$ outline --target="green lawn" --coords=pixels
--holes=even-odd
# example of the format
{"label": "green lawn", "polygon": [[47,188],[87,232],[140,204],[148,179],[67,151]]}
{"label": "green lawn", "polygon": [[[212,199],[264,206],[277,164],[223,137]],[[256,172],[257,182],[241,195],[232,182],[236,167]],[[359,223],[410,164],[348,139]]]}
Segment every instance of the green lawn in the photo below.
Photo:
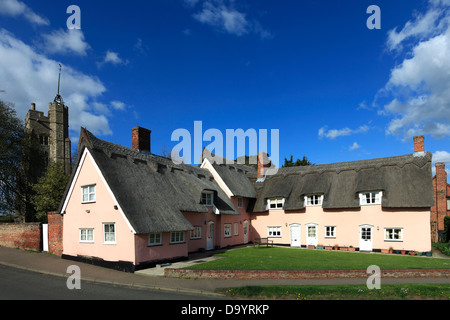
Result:
{"label": "green lawn", "polygon": [[217,255],[224,258],[188,267],[191,269],[235,270],[333,270],[356,269],[366,269],[371,265],[376,265],[382,269],[410,269],[441,268],[450,268],[450,259],[444,259],[428,257],[399,255],[393,254],[383,254],[356,252],[346,252],[290,248],[277,247],[269,248],[263,248],[245,247],[247,248],[232,249]]}

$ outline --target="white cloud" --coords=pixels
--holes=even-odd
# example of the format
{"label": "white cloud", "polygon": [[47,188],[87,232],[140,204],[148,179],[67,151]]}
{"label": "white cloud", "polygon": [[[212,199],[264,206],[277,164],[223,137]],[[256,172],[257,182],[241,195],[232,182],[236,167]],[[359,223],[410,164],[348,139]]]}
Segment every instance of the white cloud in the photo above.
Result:
{"label": "white cloud", "polygon": [[342,129],[334,129],[328,130],[328,127],[326,126],[321,127],[318,132],[318,135],[320,139],[325,138],[334,139],[338,137],[344,136],[348,136],[353,134],[364,133],[368,131],[369,131],[370,127],[366,125],[362,125],[357,129],[351,129],[347,127]]}
{"label": "white cloud", "polygon": [[42,36],[44,40],[44,51],[51,53],[73,53],[84,56],[87,54],[87,50],[91,47],[89,45],[85,40],[84,35],[82,31],[78,29],[64,30],[60,29],[49,34],[45,34]]}
{"label": "white cloud", "polygon": [[[270,38],[274,36],[271,33],[261,27],[260,23],[256,21],[249,21],[246,14],[239,11],[233,7],[233,1],[208,0],[203,2],[202,10],[192,16],[196,19],[196,20],[204,24],[209,25],[223,32],[239,36],[251,33],[258,34],[262,38]],[[192,7],[199,1],[187,1]]]}
{"label": "white cloud", "polygon": [[356,142],[354,142],[352,146],[349,147],[349,151],[353,151],[358,149],[362,147]]}
{"label": "white cloud", "polygon": [[450,13],[449,0],[443,1],[430,1],[430,7],[426,13],[418,16],[414,21],[408,22],[402,30],[398,32],[394,30],[389,33],[388,46],[397,49],[409,39],[412,49],[406,52],[403,62],[392,69],[389,81],[381,91],[388,100],[382,103],[384,106],[380,114],[393,117],[387,128],[386,133],[403,137],[406,141],[415,135],[426,134],[439,138],[450,136]]}
{"label": "white cloud", "polygon": [[120,101],[111,101],[111,104],[115,110],[125,110],[126,106],[126,104]]}
{"label": "white cloud", "polygon": [[16,0],[0,0],[0,14],[16,17],[21,16],[25,17],[27,20],[33,24],[40,25],[48,25],[50,24],[47,18],[41,16],[37,14],[25,4],[23,2]]}
{"label": "white cloud", "polygon": [[[1,100],[14,102],[18,117],[24,119],[31,102],[35,102],[37,110],[47,113],[48,109],[48,104],[56,96],[59,62],[48,58],[37,52],[30,46],[26,44],[4,29],[0,29],[0,82],[4,91]],[[106,114],[99,109],[95,102],[107,90],[98,78],[84,74],[69,66],[63,65],[61,77],[61,94],[64,100],[65,104],[69,106],[70,130],[77,132],[81,126],[86,127],[95,134],[106,135],[112,134]]]}
{"label": "white cloud", "polygon": [[105,64],[109,63],[115,65],[124,64],[128,64],[129,62],[128,60],[124,60],[121,58],[120,58],[118,53],[108,50],[106,53],[104,58],[103,61],[97,63],[97,66],[100,67]]}

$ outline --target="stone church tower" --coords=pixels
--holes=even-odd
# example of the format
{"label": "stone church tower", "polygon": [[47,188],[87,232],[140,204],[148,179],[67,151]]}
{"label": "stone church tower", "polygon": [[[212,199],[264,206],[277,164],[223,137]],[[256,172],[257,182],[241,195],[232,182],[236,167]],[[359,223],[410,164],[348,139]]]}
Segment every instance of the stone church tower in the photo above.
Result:
{"label": "stone church tower", "polygon": [[64,165],[65,174],[70,175],[71,171],[71,143],[68,132],[69,125],[68,108],[64,103],[59,91],[60,85],[60,80],[58,80],[58,92],[53,102],[49,102],[48,116],[44,116],[44,112],[38,111],[37,112],[35,103],[31,103],[31,108],[28,112],[25,119],[25,128],[28,132],[33,133],[37,136],[47,158],[46,160],[47,164],[53,161],[61,161]]}

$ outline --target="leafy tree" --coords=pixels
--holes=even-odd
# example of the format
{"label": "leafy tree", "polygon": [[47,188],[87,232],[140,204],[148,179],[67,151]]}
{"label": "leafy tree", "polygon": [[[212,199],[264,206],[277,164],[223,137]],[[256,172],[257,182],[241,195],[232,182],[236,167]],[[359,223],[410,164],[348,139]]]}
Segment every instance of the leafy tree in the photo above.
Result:
{"label": "leafy tree", "polygon": [[24,136],[24,129],[22,121],[16,117],[16,112],[12,104],[6,103],[0,100],[0,212],[13,213],[15,206],[16,198],[19,193],[17,189],[18,186],[19,170],[21,159],[21,146]]}
{"label": "leafy tree", "polygon": [[293,159],[293,155],[291,155],[289,160],[288,161],[285,157],[284,162],[284,163],[282,167],[288,167],[299,166],[303,166],[314,165],[307,159],[306,155],[305,157],[304,155],[302,160],[298,159],[294,162]]}
{"label": "leafy tree", "polygon": [[52,162],[47,168],[46,172],[38,181],[33,187],[35,195],[33,195],[31,200],[36,210],[36,218],[41,221],[45,222],[47,217],[48,212],[57,210],[63,197],[69,178],[65,173],[63,163],[59,162]]}

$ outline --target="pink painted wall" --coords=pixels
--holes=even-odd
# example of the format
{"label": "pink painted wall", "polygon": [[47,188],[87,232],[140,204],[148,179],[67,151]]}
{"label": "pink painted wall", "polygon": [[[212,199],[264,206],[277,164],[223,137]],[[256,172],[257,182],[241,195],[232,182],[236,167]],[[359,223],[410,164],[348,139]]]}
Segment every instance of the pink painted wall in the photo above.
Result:
{"label": "pink painted wall", "polygon": [[[380,205],[370,205],[362,206],[360,210],[352,211],[347,210],[337,211],[325,211],[320,207],[307,207],[303,210],[298,212],[284,212],[284,210],[269,210],[269,214],[252,214],[253,238],[260,237],[268,237],[268,226],[281,226],[281,237],[271,237],[274,243],[291,244],[290,225],[295,223],[300,224],[301,236],[301,245],[307,245],[307,224],[312,223],[317,224],[317,244],[332,245],[360,247],[360,226],[366,224],[373,226],[372,230],[373,240],[372,245],[373,249],[385,249],[389,248],[422,251],[431,251],[430,226],[430,211],[418,209],[402,210],[383,210]],[[385,227],[403,228],[403,241],[385,241]],[[336,226],[336,238],[325,238],[325,226]]]}
{"label": "pink painted wall", "polygon": [[[136,263],[137,264],[148,261],[159,260],[170,258],[179,257],[187,257],[188,253],[187,248],[187,242],[182,243],[170,244],[170,232],[163,232],[162,235],[162,245],[149,246],[148,241],[149,235],[145,234],[135,235],[135,241]],[[189,232],[185,232],[185,241],[189,235]]]}
{"label": "pink painted wall", "polygon": [[[213,247],[218,246],[223,247],[239,245],[244,243],[244,227],[245,225],[244,221],[250,221],[250,216],[245,210],[248,201],[244,199],[242,208],[237,208],[237,198],[232,196],[231,200],[240,213],[239,215],[230,215],[220,214],[218,215],[212,212],[212,207],[208,207],[208,213],[184,213],[184,215],[190,222],[194,226],[200,226],[202,230],[200,239],[190,239],[190,232],[187,232],[188,251],[193,252],[207,248],[207,243],[206,243],[209,230],[209,222],[214,222],[214,242]],[[231,235],[226,238],[224,234],[225,224],[229,224],[231,227]],[[248,241],[250,241],[250,236],[248,236]],[[236,226],[237,234],[235,232],[235,228]]]}
{"label": "pink painted wall", "polygon": [[[114,209],[115,201],[108,190],[94,164],[94,161],[88,153],[81,164],[81,170],[78,176],[74,182],[74,187],[66,207],[65,212],[63,226],[63,254],[74,256],[80,255],[91,257],[97,257],[109,261],[116,261],[120,260],[135,263],[135,254],[133,249],[135,246],[135,237],[119,210]],[[115,244],[104,244],[103,237],[103,223],[115,223],[116,236],[116,240]],[[81,186],[96,184],[96,201],[92,203],[82,203]],[[94,228],[94,242],[90,243],[86,243],[80,242],[80,228]]]}

